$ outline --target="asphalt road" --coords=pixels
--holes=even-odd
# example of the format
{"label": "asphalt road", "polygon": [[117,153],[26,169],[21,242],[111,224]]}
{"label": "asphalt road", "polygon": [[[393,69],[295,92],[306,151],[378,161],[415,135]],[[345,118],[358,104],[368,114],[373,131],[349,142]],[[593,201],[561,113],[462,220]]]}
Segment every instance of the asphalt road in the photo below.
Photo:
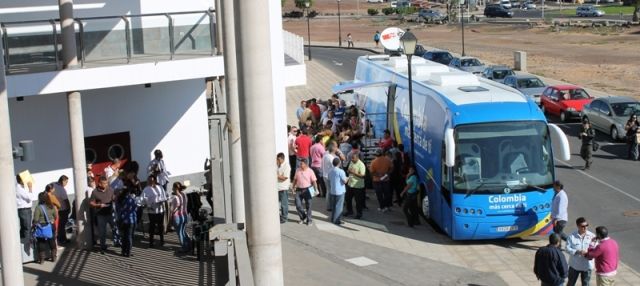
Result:
{"label": "asphalt road", "polygon": [[[586,171],[582,170],[585,162],[579,157],[580,141],[577,136],[580,126],[579,122],[571,123],[560,123],[558,118],[550,117],[548,121],[558,124],[568,136],[572,154],[571,159],[567,162],[556,160],[556,177],[563,182],[569,197],[569,222],[564,232],[571,232],[575,230],[574,220],[581,215],[589,220],[591,232],[595,232],[595,227],[601,225],[607,226],[611,236],[619,242],[622,260],[636,270],[640,270],[640,175],[640,162],[631,161],[626,159],[627,147],[625,143],[611,142],[606,135],[598,133],[596,140],[601,144],[601,149],[594,153],[594,163],[590,170]],[[353,80],[358,55],[366,55],[366,51],[356,50],[317,48],[312,48],[313,61],[318,61],[341,77],[345,80]]]}

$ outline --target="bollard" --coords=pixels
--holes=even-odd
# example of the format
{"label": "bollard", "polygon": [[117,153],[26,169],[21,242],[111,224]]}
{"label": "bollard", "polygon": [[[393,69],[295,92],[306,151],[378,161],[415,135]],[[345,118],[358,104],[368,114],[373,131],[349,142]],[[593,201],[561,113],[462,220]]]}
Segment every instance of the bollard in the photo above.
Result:
{"label": "bollard", "polygon": [[525,72],[527,71],[527,67],[526,52],[522,51],[515,51],[514,54],[514,70]]}

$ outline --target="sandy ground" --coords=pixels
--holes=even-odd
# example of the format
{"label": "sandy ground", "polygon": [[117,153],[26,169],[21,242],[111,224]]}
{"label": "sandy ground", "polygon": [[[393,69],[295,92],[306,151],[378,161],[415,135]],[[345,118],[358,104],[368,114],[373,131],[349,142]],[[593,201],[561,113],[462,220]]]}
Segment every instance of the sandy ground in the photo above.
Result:
{"label": "sandy ground", "polygon": [[[465,50],[467,55],[476,56],[486,61],[513,66],[513,51],[526,51],[528,56],[528,71],[539,75],[569,82],[590,88],[601,90],[612,95],[622,95],[633,96],[640,99],[640,91],[637,90],[640,85],[640,27],[625,29],[602,28],[598,30],[591,28],[578,28],[555,32],[549,27],[530,28],[523,25],[505,25],[478,24],[465,27]],[[410,27],[423,45],[450,50],[457,53],[461,53],[461,31],[459,26],[447,25],[417,26]],[[407,28],[409,24],[391,20],[364,17],[359,19],[353,18],[343,18],[341,24],[344,41],[347,33],[351,33],[356,46],[364,42],[371,43],[374,32],[392,26]],[[338,34],[337,20],[333,18],[311,18],[311,37],[314,42],[337,42]],[[306,38],[307,30],[305,19],[285,19],[283,25],[285,30],[298,34]],[[316,3],[315,9],[322,13],[333,6],[336,2],[324,0]],[[355,0],[348,4],[342,3],[340,7],[347,6],[355,12]],[[360,11],[366,11],[363,7],[375,5],[381,6],[389,4],[367,4],[363,2],[360,6]],[[293,5],[289,4],[284,7],[283,11],[293,10]]]}

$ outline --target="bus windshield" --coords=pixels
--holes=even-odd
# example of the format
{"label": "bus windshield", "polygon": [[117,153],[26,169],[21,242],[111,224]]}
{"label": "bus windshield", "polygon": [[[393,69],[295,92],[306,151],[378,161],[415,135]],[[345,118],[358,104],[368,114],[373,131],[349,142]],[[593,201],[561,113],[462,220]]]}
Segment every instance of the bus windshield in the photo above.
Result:
{"label": "bus windshield", "polygon": [[456,150],[456,161],[453,173],[454,192],[470,195],[476,193],[512,193],[528,191],[532,189],[542,190],[548,188],[552,183],[553,159],[551,155],[551,144],[546,123],[537,121],[523,121],[521,122],[504,122],[463,125],[455,128]]}

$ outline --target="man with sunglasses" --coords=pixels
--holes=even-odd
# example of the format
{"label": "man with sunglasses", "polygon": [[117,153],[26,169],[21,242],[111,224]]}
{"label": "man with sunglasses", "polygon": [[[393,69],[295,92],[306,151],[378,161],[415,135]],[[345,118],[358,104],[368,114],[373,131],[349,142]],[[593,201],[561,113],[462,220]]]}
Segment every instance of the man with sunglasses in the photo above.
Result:
{"label": "man with sunglasses", "polygon": [[589,284],[591,273],[594,268],[594,261],[583,256],[588,252],[591,241],[595,238],[595,234],[588,230],[589,225],[587,221],[584,217],[579,217],[576,221],[577,229],[568,237],[566,245],[566,250],[570,255],[569,262],[568,281],[567,286],[574,286],[580,276],[581,285],[585,286]]}

